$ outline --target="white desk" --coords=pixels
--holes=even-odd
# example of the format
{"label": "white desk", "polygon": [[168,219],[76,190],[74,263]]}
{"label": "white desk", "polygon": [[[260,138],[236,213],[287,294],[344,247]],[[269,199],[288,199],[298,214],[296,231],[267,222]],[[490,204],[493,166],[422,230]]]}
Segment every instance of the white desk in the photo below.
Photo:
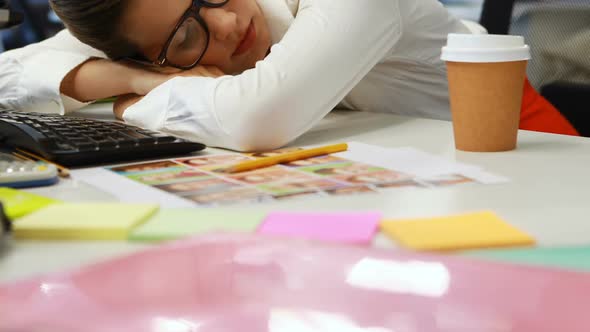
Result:
{"label": "white desk", "polygon": [[[254,206],[266,211],[278,209],[303,210],[381,210],[386,217],[432,216],[486,209],[491,209],[510,222],[532,234],[542,246],[590,244],[590,139],[521,131],[518,150],[512,152],[484,154],[455,152],[450,122],[407,118],[390,115],[349,112],[342,112],[331,115],[315,128],[297,141],[295,145],[308,145],[347,141],[356,141],[389,147],[412,146],[428,152],[463,162],[481,165],[491,172],[511,178],[512,182],[500,185],[481,185],[435,189],[403,189],[382,194],[371,194],[355,196],[286,201]],[[0,258],[0,283],[41,273],[70,268],[138,250],[146,246],[132,243],[66,243],[21,242],[12,244]],[[33,190],[37,193],[72,201],[89,200],[113,200],[110,196],[91,187],[74,181],[64,181],[60,186]],[[388,240],[381,236],[375,240],[377,246],[392,246]]]}

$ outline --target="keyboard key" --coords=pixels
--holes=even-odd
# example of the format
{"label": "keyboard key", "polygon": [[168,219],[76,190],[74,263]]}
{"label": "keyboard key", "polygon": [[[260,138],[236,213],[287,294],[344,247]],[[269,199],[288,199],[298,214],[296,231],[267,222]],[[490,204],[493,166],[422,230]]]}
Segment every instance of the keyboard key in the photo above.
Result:
{"label": "keyboard key", "polygon": [[160,136],[155,136],[155,135],[151,137],[153,137],[157,139],[157,141],[159,144],[173,142],[177,140],[177,138],[173,136],[164,135]]}
{"label": "keyboard key", "polygon": [[59,142],[59,140],[56,144],[58,148],[58,149],[63,150],[76,150],[76,148],[72,145],[68,143],[64,142]]}
{"label": "keyboard key", "polygon": [[90,140],[95,141],[100,141],[104,139],[104,136],[102,135],[97,135],[94,131],[94,133],[88,135],[88,138],[89,136]]}
{"label": "keyboard key", "polygon": [[117,146],[117,143],[114,141],[107,139],[102,139],[104,140],[96,141],[96,143],[99,148],[113,148]]}
{"label": "keyboard key", "polygon": [[83,152],[92,151],[98,150],[98,148],[96,144],[88,142],[81,142],[75,144],[76,148],[80,151],[85,151]]}
{"label": "keyboard key", "polygon": [[96,145],[91,141],[90,142],[87,138],[81,137],[73,137],[67,140],[76,146],[77,146],[80,144],[87,143]]}
{"label": "keyboard key", "polygon": [[49,130],[43,129],[44,130],[40,130],[40,132],[43,136],[48,137],[49,135],[53,135],[53,132]]}
{"label": "keyboard key", "polygon": [[138,144],[139,143],[135,140],[128,137],[112,137],[110,138],[117,142],[117,144],[121,147],[125,147],[134,146]]}
{"label": "keyboard key", "polygon": [[151,136],[155,134],[159,134],[159,132],[157,132],[149,130],[141,129],[142,130],[137,130],[138,133],[148,136]]}
{"label": "keyboard key", "polygon": [[126,130],[121,132],[121,135],[129,137],[140,143],[155,143],[156,139],[139,133],[135,131],[131,130]]}

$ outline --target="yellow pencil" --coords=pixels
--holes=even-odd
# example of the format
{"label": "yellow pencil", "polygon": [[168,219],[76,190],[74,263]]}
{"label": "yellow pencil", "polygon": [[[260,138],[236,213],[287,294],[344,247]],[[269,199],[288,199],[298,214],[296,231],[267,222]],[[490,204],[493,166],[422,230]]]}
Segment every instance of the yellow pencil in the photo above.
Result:
{"label": "yellow pencil", "polygon": [[224,169],[225,172],[230,173],[235,173],[248,171],[267,167],[279,164],[292,162],[299,160],[308,159],[313,157],[335,153],[345,151],[348,149],[348,145],[344,143],[334,145],[326,146],[304,150],[289,152],[276,156],[268,157],[242,162]]}
{"label": "yellow pencil", "polygon": [[15,155],[29,159],[35,161],[35,160],[42,161],[49,164],[53,164],[57,169],[58,171],[58,175],[63,178],[66,178],[70,176],[70,170],[65,167],[60,165],[56,163],[45,159],[37,155],[24,150],[20,149],[17,148],[18,153],[14,153]]}
{"label": "yellow pencil", "polygon": [[29,157],[23,155],[16,152],[12,152],[12,155],[20,159],[27,161],[37,161]]}

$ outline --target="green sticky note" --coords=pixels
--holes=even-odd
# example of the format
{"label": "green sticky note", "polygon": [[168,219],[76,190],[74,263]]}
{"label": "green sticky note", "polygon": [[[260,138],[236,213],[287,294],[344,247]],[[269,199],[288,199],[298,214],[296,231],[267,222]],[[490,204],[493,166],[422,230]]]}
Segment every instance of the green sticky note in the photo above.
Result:
{"label": "green sticky note", "polygon": [[60,201],[41,196],[27,192],[4,187],[0,187],[0,200],[4,207],[5,214],[11,221],[52,204],[60,203]]}
{"label": "green sticky note", "polygon": [[177,239],[199,234],[218,231],[225,232],[254,232],[265,216],[263,212],[220,209],[196,208],[189,209],[163,209],[146,223],[134,230],[131,234],[129,239],[135,241],[163,241]]}
{"label": "green sticky note", "polygon": [[18,220],[13,223],[13,231],[16,239],[67,240],[126,240],[133,228],[146,221],[158,211],[158,205],[148,204],[127,204],[107,203],[65,204],[52,205],[32,213]]}
{"label": "green sticky note", "polygon": [[572,270],[583,271],[590,271],[590,247],[564,247],[560,248],[546,248],[524,249],[496,250],[486,250],[465,252],[464,254],[468,256],[496,261],[508,262],[531,265],[554,267]]}
{"label": "green sticky note", "polygon": [[94,102],[95,104],[108,103],[113,103],[118,99],[115,97],[109,97],[111,98],[106,98],[97,100]]}

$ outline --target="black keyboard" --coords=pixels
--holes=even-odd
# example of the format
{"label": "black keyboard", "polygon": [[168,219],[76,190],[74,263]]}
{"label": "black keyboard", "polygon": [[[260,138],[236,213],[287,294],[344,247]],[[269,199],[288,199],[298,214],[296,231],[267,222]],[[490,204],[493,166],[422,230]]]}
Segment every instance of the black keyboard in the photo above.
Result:
{"label": "black keyboard", "polygon": [[204,144],[184,140],[164,133],[147,130],[121,123],[49,114],[29,113],[0,110],[0,146],[8,148],[20,148],[28,151],[65,166],[86,166],[152,158],[161,158],[199,151],[205,148]]}

